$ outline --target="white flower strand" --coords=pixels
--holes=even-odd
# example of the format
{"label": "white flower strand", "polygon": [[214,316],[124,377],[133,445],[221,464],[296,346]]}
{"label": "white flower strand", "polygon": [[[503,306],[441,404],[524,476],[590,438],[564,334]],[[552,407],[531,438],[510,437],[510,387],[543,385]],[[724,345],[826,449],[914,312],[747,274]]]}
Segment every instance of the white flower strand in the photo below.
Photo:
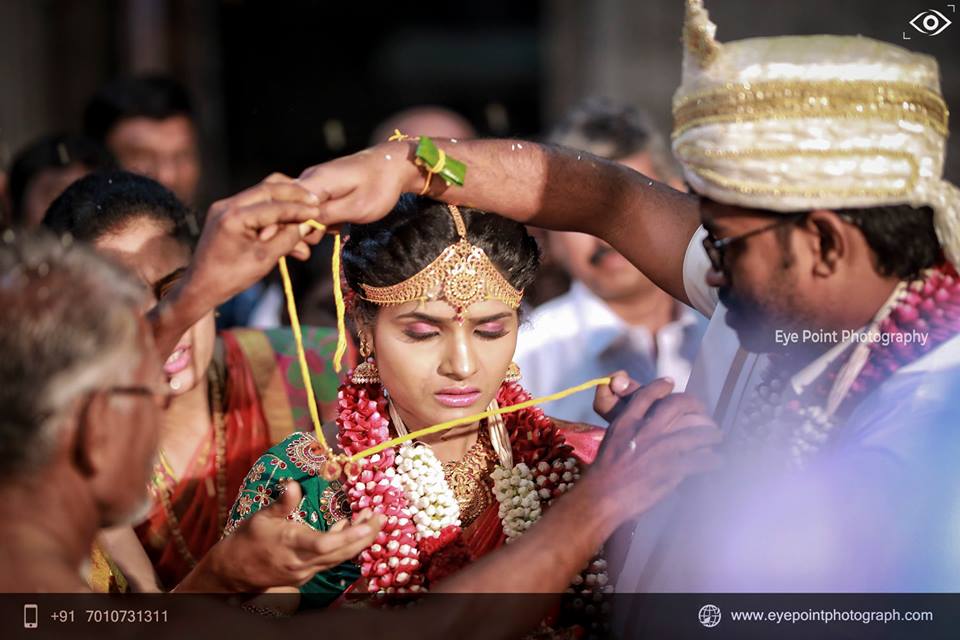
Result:
{"label": "white flower strand", "polygon": [[499,513],[507,544],[529,529],[540,518],[542,511],[537,487],[533,480],[533,473],[525,463],[519,463],[508,471],[498,464],[492,475],[494,482],[493,490],[499,504]]}
{"label": "white flower strand", "polygon": [[403,444],[395,459],[395,467],[413,520],[420,538],[437,537],[446,526],[461,525],[459,507],[454,493],[446,481],[441,464],[430,447],[419,445]]}

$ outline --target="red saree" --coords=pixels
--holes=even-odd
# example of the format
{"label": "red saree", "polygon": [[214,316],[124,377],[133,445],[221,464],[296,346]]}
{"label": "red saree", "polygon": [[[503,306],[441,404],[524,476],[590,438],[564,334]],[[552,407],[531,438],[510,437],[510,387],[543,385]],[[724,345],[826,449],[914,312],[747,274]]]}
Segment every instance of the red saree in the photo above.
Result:
{"label": "red saree", "polygon": [[[154,504],[148,519],[135,529],[165,588],[173,589],[204,554],[220,539],[228,512],[249,469],[265,451],[294,431],[309,428],[304,387],[294,364],[293,346],[289,330],[259,331],[245,329],[222,332],[219,337],[222,342],[222,363],[213,363],[210,368],[221,366],[220,420],[214,420],[209,432],[194,454],[182,478],[174,478],[168,470],[158,470],[154,482]],[[338,380],[329,363],[336,339],[335,332],[324,329],[309,329],[304,333],[313,386],[323,414],[332,416]],[[218,396],[212,392],[211,403]],[[223,469],[218,470],[218,457]],[[222,447],[221,457],[216,453]]]}

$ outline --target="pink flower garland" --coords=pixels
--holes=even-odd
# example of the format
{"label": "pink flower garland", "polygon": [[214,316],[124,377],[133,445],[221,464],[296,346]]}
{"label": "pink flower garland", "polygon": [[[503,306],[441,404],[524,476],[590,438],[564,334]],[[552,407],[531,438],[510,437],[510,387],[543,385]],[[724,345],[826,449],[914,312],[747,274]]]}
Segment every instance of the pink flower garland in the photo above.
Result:
{"label": "pink flower garland", "polygon": [[[424,576],[419,572],[420,560],[415,527],[393,468],[395,450],[388,449],[360,461],[359,476],[350,479],[348,494],[352,510],[356,513],[367,508],[386,517],[386,523],[372,545],[360,554],[361,575],[368,580],[366,587],[368,592],[415,592],[421,590]],[[387,402],[378,386],[344,384],[339,391],[338,443],[346,453],[353,455],[389,439],[389,422],[387,418]]]}
{"label": "pink flower garland", "polygon": [[[361,553],[359,560],[362,577],[367,579],[367,592],[420,592],[427,585],[422,569],[428,558],[422,556],[416,529],[394,469],[395,450],[388,449],[361,461],[358,476],[349,478],[348,496],[354,513],[368,507],[388,518],[385,526],[372,545]],[[515,463],[525,462],[534,472],[541,498],[547,502],[565,491],[579,475],[579,465],[572,455],[572,450],[553,422],[537,406],[504,415],[504,422],[511,440]],[[387,401],[379,385],[355,385],[347,382],[339,390],[338,443],[346,453],[353,455],[390,439]],[[452,562],[456,557],[456,564],[465,564],[469,559],[455,542],[460,539],[461,530],[457,527],[443,536],[448,544],[427,543],[431,563],[443,562],[445,575],[453,572]],[[517,383],[504,383],[498,393],[498,403],[508,406],[528,400],[531,396]],[[456,550],[449,562],[434,557],[447,548]]]}

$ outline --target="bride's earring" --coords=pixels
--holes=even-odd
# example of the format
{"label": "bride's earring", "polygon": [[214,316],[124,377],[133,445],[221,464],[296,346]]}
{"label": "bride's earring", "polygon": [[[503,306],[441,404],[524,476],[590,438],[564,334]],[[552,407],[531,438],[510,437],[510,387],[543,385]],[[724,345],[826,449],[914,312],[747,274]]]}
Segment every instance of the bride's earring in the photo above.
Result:
{"label": "bride's earring", "polygon": [[363,360],[354,370],[350,380],[354,384],[362,385],[381,384],[378,368],[372,354],[372,350],[369,344],[366,334],[362,333],[360,336],[360,344],[359,348],[361,357]]}
{"label": "bride's earring", "polygon": [[508,367],[505,374],[504,378],[504,382],[512,383],[519,382],[522,377],[520,368],[518,364],[514,362],[511,362]]}

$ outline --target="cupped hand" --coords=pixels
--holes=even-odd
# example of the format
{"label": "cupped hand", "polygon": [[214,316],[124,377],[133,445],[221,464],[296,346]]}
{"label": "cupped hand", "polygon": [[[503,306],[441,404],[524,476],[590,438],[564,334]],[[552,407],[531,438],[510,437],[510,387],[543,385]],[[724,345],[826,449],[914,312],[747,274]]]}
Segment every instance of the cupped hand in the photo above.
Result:
{"label": "cupped hand", "polygon": [[230,547],[219,551],[225,559],[220,570],[228,574],[228,582],[245,586],[244,591],[257,591],[280,586],[299,586],[309,581],[314,575],[355,557],[373,542],[383,525],[383,518],[368,511],[357,514],[352,521],[343,519],[326,532],[321,532],[287,517],[299,508],[303,493],[299,483],[292,481],[287,483],[282,496],[274,503],[258,512],[218,544]]}

